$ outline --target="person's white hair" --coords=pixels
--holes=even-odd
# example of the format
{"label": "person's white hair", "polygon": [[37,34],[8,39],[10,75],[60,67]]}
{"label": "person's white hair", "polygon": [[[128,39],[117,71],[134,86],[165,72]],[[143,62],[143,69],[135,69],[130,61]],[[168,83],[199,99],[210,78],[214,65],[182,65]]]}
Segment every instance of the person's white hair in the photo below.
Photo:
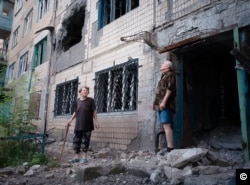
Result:
{"label": "person's white hair", "polygon": [[173,69],[173,65],[171,61],[167,60],[163,62],[160,69],[162,71],[168,71],[169,69]]}

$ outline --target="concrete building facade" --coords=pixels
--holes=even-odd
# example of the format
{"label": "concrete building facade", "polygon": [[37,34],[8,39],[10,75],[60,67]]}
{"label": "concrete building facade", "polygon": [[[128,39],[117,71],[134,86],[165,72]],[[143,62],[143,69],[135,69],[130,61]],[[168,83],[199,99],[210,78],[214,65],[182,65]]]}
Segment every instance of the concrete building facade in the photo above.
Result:
{"label": "concrete building facade", "polygon": [[[7,74],[7,83],[24,76],[28,78],[27,89],[37,101],[37,113],[40,120],[34,122],[41,130],[61,138],[67,121],[70,117],[73,101],[78,95],[78,87],[86,85],[90,87],[90,96],[96,100],[100,128],[92,133],[92,143],[98,146],[122,149],[154,149],[157,134],[160,128],[157,115],[152,109],[152,105],[156,86],[160,76],[159,67],[166,58],[172,60],[176,69],[177,85],[177,111],[174,124],[175,140],[176,147],[192,146],[192,133],[199,131],[213,128],[231,121],[235,125],[241,125],[245,129],[249,124],[248,120],[242,121],[249,113],[242,114],[242,102],[248,102],[249,97],[241,98],[237,95],[244,89],[237,84],[245,70],[235,72],[235,58],[229,53],[235,46],[236,34],[249,36],[249,25],[250,5],[249,0],[238,0],[222,1],[206,0],[202,1],[192,0],[164,1],[128,0],[124,1],[116,0],[74,0],[53,0],[25,1],[17,0],[15,6],[15,15],[13,21],[8,60],[9,71],[14,71],[13,75]],[[234,108],[229,105],[231,96],[233,104]],[[243,43],[250,43],[246,38]],[[72,137],[73,131],[73,126],[70,130]],[[233,83],[228,84],[226,79]]]}

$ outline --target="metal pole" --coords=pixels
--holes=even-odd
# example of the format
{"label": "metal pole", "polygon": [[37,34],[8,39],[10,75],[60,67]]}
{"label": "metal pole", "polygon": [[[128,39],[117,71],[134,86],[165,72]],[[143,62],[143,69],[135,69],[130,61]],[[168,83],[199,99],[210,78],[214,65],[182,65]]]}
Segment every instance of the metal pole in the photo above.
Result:
{"label": "metal pole", "polygon": [[[249,153],[250,150],[249,145],[249,129],[250,131],[249,124],[249,98],[247,97],[248,87],[247,74],[245,70],[241,67],[238,61],[236,59],[236,66],[237,80],[238,90],[239,104],[240,112],[241,126],[242,142],[244,153],[244,157],[246,161],[249,161],[250,158]],[[240,37],[238,28],[237,26],[234,30],[234,43],[236,48],[239,49],[240,49]],[[244,37],[242,37],[242,38],[241,42],[245,42]],[[245,36],[243,34],[240,36]]]}

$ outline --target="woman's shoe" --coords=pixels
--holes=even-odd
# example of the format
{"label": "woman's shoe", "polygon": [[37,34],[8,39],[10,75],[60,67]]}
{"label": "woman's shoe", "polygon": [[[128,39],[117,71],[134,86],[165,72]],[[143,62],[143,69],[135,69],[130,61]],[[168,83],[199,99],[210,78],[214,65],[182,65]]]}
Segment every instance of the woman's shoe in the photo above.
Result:
{"label": "woman's shoe", "polygon": [[80,162],[81,164],[85,164],[89,162],[88,161],[86,158],[82,158]]}
{"label": "woman's shoe", "polygon": [[80,161],[80,160],[76,158],[72,158],[74,159],[68,160],[72,163],[76,163]]}

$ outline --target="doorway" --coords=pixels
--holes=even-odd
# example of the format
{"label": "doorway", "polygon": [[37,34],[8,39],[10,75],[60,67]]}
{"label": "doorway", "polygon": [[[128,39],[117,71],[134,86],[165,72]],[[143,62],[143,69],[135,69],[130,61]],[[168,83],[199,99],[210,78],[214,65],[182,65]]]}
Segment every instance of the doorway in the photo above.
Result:
{"label": "doorway", "polygon": [[[181,57],[183,62],[183,70],[184,80],[183,84],[184,88],[184,99],[183,106],[187,108],[184,109],[184,124],[188,124],[189,131],[193,132],[197,132],[215,128],[219,126],[231,125],[240,127],[240,115],[238,94],[236,70],[235,69],[235,59],[231,56],[230,52],[233,48],[233,31],[228,31],[202,40],[196,43],[184,47],[173,52],[177,57]],[[184,127],[184,136],[186,131],[185,126]]]}

